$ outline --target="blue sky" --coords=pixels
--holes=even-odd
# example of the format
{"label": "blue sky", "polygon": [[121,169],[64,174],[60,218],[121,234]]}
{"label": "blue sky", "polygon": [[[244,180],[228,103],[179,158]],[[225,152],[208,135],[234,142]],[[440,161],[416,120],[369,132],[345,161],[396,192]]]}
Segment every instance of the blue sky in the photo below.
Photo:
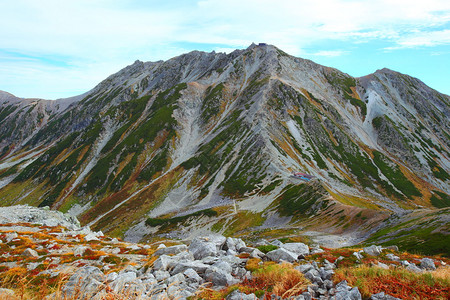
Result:
{"label": "blue sky", "polygon": [[237,48],[247,48],[252,42],[272,44],[292,55],[310,59],[321,64],[337,68],[353,76],[363,76],[385,67],[419,78],[433,88],[450,95],[450,1],[446,0],[382,0],[357,1],[347,0],[293,0],[229,0],[167,1],[95,0],[15,0],[0,2],[0,89],[22,97],[36,97],[50,99],[72,96],[86,92],[109,75],[132,63],[137,59],[144,61],[164,60],[183,53],[195,50],[228,52]]}

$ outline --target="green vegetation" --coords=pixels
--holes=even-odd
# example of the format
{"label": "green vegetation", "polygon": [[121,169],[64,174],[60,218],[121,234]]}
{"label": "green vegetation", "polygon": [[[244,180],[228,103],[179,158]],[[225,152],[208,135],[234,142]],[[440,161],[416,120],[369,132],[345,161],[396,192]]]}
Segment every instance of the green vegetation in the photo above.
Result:
{"label": "green vegetation", "polygon": [[211,209],[207,209],[199,211],[187,215],[176,217],[166,219],[158,218],[148,218],[145,222],[146,225],[152,227],[160,226],[165,227],[176,224],[178,223],[187,221],[189,218],[194,217],[204,217],[202,216],[211,217],[215,217],[219,214],[217,212]]}
{"label": "green vegetation", "polygon": [[401,171],[399,167],[390,161],[389,162],[394,165],[392,167],[388,164],[387,159],[383,154],[377,151],[373,151],[374,156],[373,160],[378,167],[385,176],[390,180],[393,185],[405,195],[410,198],[414,196],[420,197],[422,195],[418,189],[407,179]]}
{"label": "green vegetation", "polygon": [[301,215],[310,215],[314,213],[314,211],[312,211],[313,207],[317,210],[321,208],[326,206],[327,201],[322,199],[324,195],[325,191],[321,185],[303,184],[295,185],[291,184],[286,187],[283,191],[283,193],[275,200],[279,202],[278,210],[282,216]]}
{"label": "green vegetation", "polygon": [[438,208],[443,208],[450,207],[450,197],[449,195],[439,191],[435,190],[433,190],[433,193],[430,200],[432,205]]}
{"label": "green vegetation", "polygon": [[[440,221],[438,215],[429,215],[427,216],[409,220],[393,226],[386,227],[378,231],[363,243],[366,245],[370,245],[375,243],[385,245],[396,245],[403,251],[415,252],[427,255],[434,255],[441,254],[447,257],[450,257],[450,235],[441,233],[442,229],[436,232]],[[448,213],[448,211],[444,211],[443,213]]]}
{"label": "green vegetation", "polygon": [[[130,132],[123,140],[119,142],[121,136],[138,120],[148,101],[148,96],[133,100],[131,104],[122,104],[123,114],[131,119],[127,124],[121,127],[113,136],[102,151],[105,155],[95,166],[92,170],[87,181],[86,185],[83,189],[87,192],[93,192],[97,191],[101,193],[105,192],[105,188],[110,185],[112,190],[118,191],[130,177],[136,166],[139,154],[144,150],[148,142],[152,142],[160,132],[164,131],[168,133],[164,141],[169,141],[175,134],[174,127],[177,121],[171,116],[176,106],[176,102],[181,95],[180,92],[188,86],[184,83],[178,85],[159,94],[153,103],[149,111],[149,115],[144,122]],[[162,170],[163,166],[167,165],[167,144],[162,152],[158,155],[159,160],[152,160],[151,164],[144,168],[142,176],[138,177],[138,180],[147,181],[158,171]],[[132,153],[131,161],[114,178],[110,175],[110,170],[116,160],[122,161]],[[102,190],[97,190],[102,186],[105,186]]]}
{"label": "green vegetation", "polygon": [[218,115],[220,111],[220,100],[222,97],[224,87],[224,83],[220,83],[213,88],[211,88],[211,86],[207,88],[206,92],[206,96],[204,100],[202,102],[202,106],[201,111],[202,109],[201,117],[204,122],[206,122],[211,118]]}
{"label": "green vegetation", "polygon": [[257,249],[264,253],[267,253],[271,251],[275,250],[279,248],[278,246],[272,245],[268,244],[270,245],[262,245],[257,247]]}
{"label": "green vegetation", "polygon": [[435,177],[444,181],[450,180],[450,175],[443,169],[432,159],[427,159],[427,161]]}

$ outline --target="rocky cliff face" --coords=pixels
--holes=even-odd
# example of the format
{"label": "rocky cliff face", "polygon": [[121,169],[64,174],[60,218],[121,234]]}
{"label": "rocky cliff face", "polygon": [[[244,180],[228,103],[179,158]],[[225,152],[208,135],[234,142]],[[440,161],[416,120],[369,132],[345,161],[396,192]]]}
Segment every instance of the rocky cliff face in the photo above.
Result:
{"label": "rocky cliff face", "polygon": [[[13,134],[0,136],[3,147],[0,175],[2,205],[26,203],[67,211],[79,217],[82,223],[131,240],[142,240],[157,231],[188,237],[200,230],[231,233],[278,228],[300,228],[337,233],[358,228],[370,232],[391,214],[404,214],[419,208],[431,209],[432,213],[449,206],[449,97],[431,89],[417,79],[386,69],[361,78],[354,78],[335,69],[325,67],[308,60],[293,57],[270,45],[253,45],[245,50],[237,50],[229,54],[193,52],[165,61],[143,63],[138,61],[106,79],[81,99],[65,107],[55,102],[44,119],[35,118],[29,100],[3,101],[1,115],[1,133],[13,130]],[[291,172],[301,172],[315,177],[307,182],[291,176]],[[27,117],[26,125],[13,120]],[[44,111],[50,102],[40,101]]]}

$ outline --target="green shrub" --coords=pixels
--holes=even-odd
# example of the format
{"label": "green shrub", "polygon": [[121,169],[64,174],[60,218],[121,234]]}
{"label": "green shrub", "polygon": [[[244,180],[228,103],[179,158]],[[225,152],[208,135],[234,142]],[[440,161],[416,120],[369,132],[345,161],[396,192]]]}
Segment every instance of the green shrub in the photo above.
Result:
{"label": "green shrub", "polygon": [[260,245],[262,246],[258,246],[257,249],[264,253],[267,253],[274,250],[278,249],[280,247],[273,245]]}

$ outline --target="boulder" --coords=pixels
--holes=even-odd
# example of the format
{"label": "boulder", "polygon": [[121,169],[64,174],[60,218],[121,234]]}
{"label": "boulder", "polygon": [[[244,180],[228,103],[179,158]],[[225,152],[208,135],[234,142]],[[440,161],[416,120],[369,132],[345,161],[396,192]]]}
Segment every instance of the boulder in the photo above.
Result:
{"label": "boulder", "polygon": [[6,242],[8,243],[12,241],[14,239],[18,237],[18,234],[15,232],[10,232],[12,233],[7,233],[5,236]]}
{"label": "boulder", "polygon": [[156,270],[162,270],[166,271],[167,270],[174,264],[174,259],[171,257],[166,255],[162,255],[156,259],[153,264],[153,268]]}
{"label": "boulder", "polygon": [[298,255],[287,250],[283,248],[281,248],[274,250],[267,253],[266,254],[265,258],[266,257],[270,260],[277,262],[286,261],[291,263],[297,260]]}
{"label": "boulder", "polygon": [[402,300],[399,298],[397,298],[384,293],[385,292],[379,292],[381,293],[374,294],[368,299],[371,300]]}
{"label": "boulder", "polygon": [[206,257],[211,256],[217,256],[218,254],[218,250],[215,242],[209,240],[204,238],[195,238],[191,243],[189,247],[189,252],[193,255],[196,260],[200,260]]}
{"label": "boulder", "polygon": [[370,255],[375,256],[379,256],[382,252],[382,247],[380,246],[375,245],[371,245],[371,246],[363,248],[364,252]]}
{"label": "boulder", "polygon": [[80,299],[89,298],[93,296],[100,290],[103,288],[103,282],[105,281],[105,277],[99,268],[91,266],[85,266],[80,268],[71,276],[66,284],[61,288],[62,292],[65,298],[72,299]]}
{"label": "boulder", "polygon": [[74,248],[73,251],[74,256],[83,256],[85,251],[89,248],[85,246],[78,246]]}
{"label": "boulder", "polygon": [[253,250],[250,254],[250,257],[253,258],[262,258],[266,255],[263,252],[258,249]]}
{"label": "boulder", "polygon": [[91,232],[87,234],[84,238],[84,239],[86,242],[93,241],[99,241],[99,240],[96,234]]}
{"label": "boulder", "polygon": [[389,266],[381,262],[379,262],[375,265],[378,267],[383,269],[387,269],[385,270],[389,269]]}
{"label": "boulder", "polygon": [[203,274],[206,270],[210,268],[211,266],[198,261],[193,261],[189,262],[185,262],[177,263],[174,267],[171,272],[172,275],[186,271],[188,269],[192,269],[198,273],[199,274]]}
{"label": "boulder", "polygon": [[400,261],[400,258],[397,256],[391,253],[387,253],[389,254],[386,254],[386,258],[387,258],[393,261],[398,261],[396,262]]}
{"label": "boulder", "polygon": [[254,300],[259,299],[253,293],[248,295],[244,293],[240,292],[237,288],[237,290],[235,290],[226,297],[226,300]]}
{"label": "boulder", "polygon": [[25,257],[30,257],[35,258],[39,257],[39,254],[34,250],[30,248],[25,249],[22,253],[22,255],[27,256]]}
{"label": "boulder", "polygon": [[135,281],[137,277],[135,272],[128,272],[118,275],[117,277],[114,281],[110,283],[110,287],[112,288],[115,293],[122,292],[123,292],[127,283]]}
{"label": "boulder", "polygon": [[353,254],[358,260],[362,260],[363,258],[362,254],[358,252],[353,252]]}
{"label": "boulder", "polygon": [[170,277],[171,276],[169,272],[168,271],[158,270],[153,273],[153,274],[156,280],[158,281],[162,281]]}
{"label": "boulder", "polygon": [[284,244],[280,241],[278,240],[274,240],[270,242],[270,244],[276,246],[280,247]]}
{"label": "boulder", "polygon": [[[201,282],[202,280],[202,279],[194,269],[190,268],[187,268],[183,273],[185,277],[186,277],[188,282]],[[179,272],[178,274],[180,274]]]}
{"label": "boulder", "polygon": [[173,285],[177,285],[185,282],[186,280],[185,276],[181,273],[178,273],[166,279],[166,284],[169,286]]}
{"label": "boulder", "polygon": [[212,267],[216,267],[216,268],[221,270],[227,273],[231,273],[232,272],[232,268],[229,263],[221,260],[212,265]]}
{"label": "boulder", "polygon": [[309,248],[306,244],[302,243],[285,243],[287,244],[282,244],[280,247],[289,251],[296,254],[297,256],[302,255],[308,255],[309,253]]}
{"label": "boulder", "polygon": [[214,267],[207,269],[205,272],[205,279],[213,284],[213,286],[228,286],[237,283],[237,280],[233,278],[233,276],[229,273],[225,271],[215,267]]}
{"label": "boulder", "polygon": [[187,251],[187,249],[188,249],[186,245],[182,244],[183,245],[178,245],[162,248],[158,249],[154,254],[155,255],[175,255],[180,253],[181,252]]}
{"label": "boulder", "polygon": [[345,280],[336,285],[336,293],[334,297],[336,297],[333,299],[340,300],[361,300],[362,298],[360,293],[357,287],[352,288],[348,286],[347,281]]}
{"label": "boulder", "polygon": [[410,263],[406,268],[407,270],[415,273],[419,273],[423,272],[423,270],[417,267],[414,263]]}
{"label": "boulder", "polygon": [[423,269],[430,270],[434,270],[436,269],[435,264],[433,260],[429,258],[423,258],[421,261],[420,267]]}
{"label": "boulder", "polygon": [[312,264],[308,263],[307,264],[303,264],[296,267],[294,268],[303,273],[309,272],[308,271],[315,268],[314,267]]}

